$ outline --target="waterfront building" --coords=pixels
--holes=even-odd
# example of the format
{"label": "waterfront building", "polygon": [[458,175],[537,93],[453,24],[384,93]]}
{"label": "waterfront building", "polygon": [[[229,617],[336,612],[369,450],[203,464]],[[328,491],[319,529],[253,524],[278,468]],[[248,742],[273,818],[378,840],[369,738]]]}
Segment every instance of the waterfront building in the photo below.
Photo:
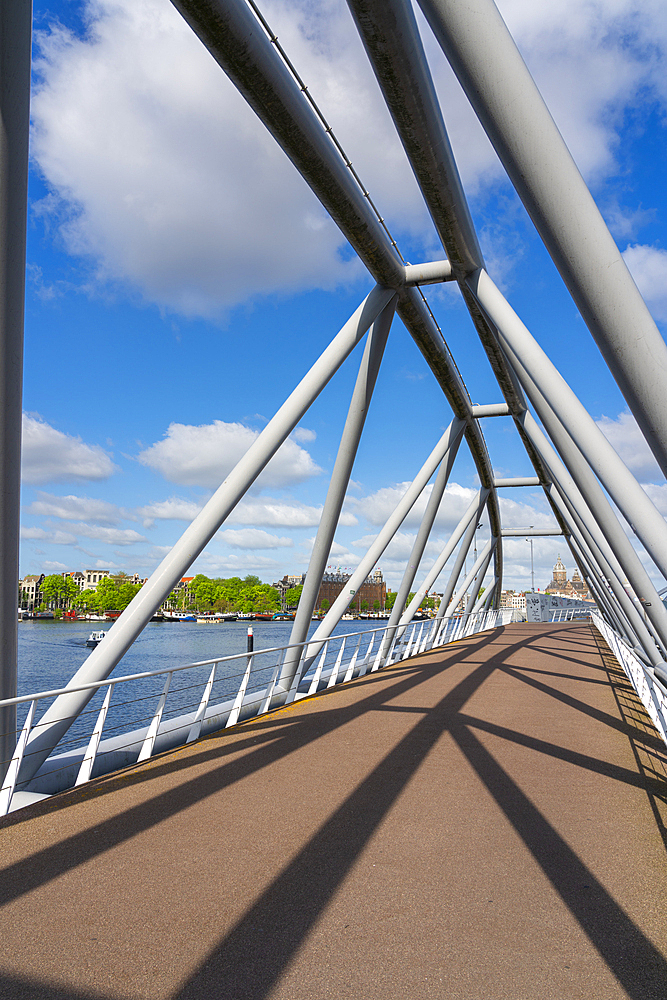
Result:
{"label": "waterfront building", "polygon": [[[355,611],[365,611],[384,610],[386,601],[386,585],[379,567],[371,574],[367,578],[354,593],[350,592],[350,603]],[[321,582],[315,607],[316,610],[325,611],[332,605],[351,578],[351,574],[338,570],[334,572],[328,572],[324,574]],[[275,582],[271,585],[279,592],[281,600],[281,606],[285,606],[285,596],[288,590],[301,586],[305,583],[306,574],[286,575],[279,581]],[[376,601],[379,606],[375,608]]]}
{"label": "waterfront building", "polygon": [[27,611],[31,612],[43,602],[43,595],[41,590],[41,586],[44,580],[44,574],[38,575],[30,574],[19,580],[19,606],[22,611]]}
{"label": "waterfront building", "polygon": [[526,597],[525,592],[516,592],[512,590],[501,591],[500,603],[500,607],[521,611],[525,613],[526,609]]}

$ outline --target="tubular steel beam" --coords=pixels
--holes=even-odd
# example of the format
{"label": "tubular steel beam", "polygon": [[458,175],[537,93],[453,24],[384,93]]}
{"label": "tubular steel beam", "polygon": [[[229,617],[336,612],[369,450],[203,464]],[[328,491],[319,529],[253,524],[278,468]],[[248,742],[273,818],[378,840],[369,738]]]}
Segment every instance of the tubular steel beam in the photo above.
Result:
{"label": "tubular steel beam", "polygon": [[411,4],[394,0],[347,0],[349,6],[400,137],[420,186],[437,231],[455,273],[464,275],[483,264],[482,254],[465,197],[412,9]]}
{"label": "tubular steel beam", "polygon": [[503,537],[558,536],[562,536],[565,532],[561,529],[521,529],[509,528],[507,529],[502,529],[502,533]]}
{"label": "tubular steel beam", "polygon": [[[394,295],[393,290],[376,286],[328,346],[238,463],[115,623],[104,643],[97,646],[71,680],[72,685],[101,680],[108,676],[152,616],[298,423],[313,402]],[[21,772],[21,781],[31,778],[55,744],[66,731],[93,694],[89,691],[59,696],[40,721],[40,728],[31,738]]]}
{"label": "tubular steel beam", "polygon": [[472,410],[472,415],[475,419],[498,416],[505,416],[510,415],[510,409],[506,402],[496,404],[473,405]]}
{"label": "tubular steel beam", "polygon": [[[398,624],[424,553],[425,548],[444,494],[458,449],[459,440],[450,450],[441,464],[428,501],[425,512],[403,575],[388,622],[388,628]],[[461,423],[460,430],[461,436],[465,426]],[[393,638],[393,633],[388,637]]]}
{"label": "tubular steel beam", "polygon": [[307,652],[309,658],[316,654],[320,647],[312,645],[329,637],[347,608],[352,597],[374,567],[428,483],[440,462],[445,460],[450,450],[458,448],[463,427],[463,422],[455,417],[421,468],[374,541],[371,545],[347,583],[346,590],[341,592],[312,636]]}
{"label": "tubular steel beam", "polygon": [[[397,312],[419,348],[458,417],[469,420],[471,404],[456,365],[418,290],[404,285],[405,271],[387,234],[371,210],[367,200],[290,72],[272,45],[268,35],[243,0],[171,0],[237,87],[300,172],[378,282],[401,289]],[[466,439],[483,485],[491,490],[488,506],[492,532],[500,534],[500,516],[492,482],[491,464],[481,430],[473,420],[466,430]],[[502,573],[502,551],[498,546],[496,568]]]}
{"label": "tubular steel beam", "polygon": [[[564,142],[493,0],[419,0],[420,6],[583,317],[658,462],[667,477],[667,408],[663,401],[667,379],[667,348],[581,175]],[[632,350],[627,345],[632,330]]]}
{"label": "tubular steel beam", "polygon": [[404,281],[407,286],[433,284],[454,280],[454,276],[450,262],[446,260],[432,262],[415,265],[406,265],[405,270]]}
{"label": "tubular steel beam", "polygon": [[646,493],[638,483],[583,405],[487,274],[481,269],[468,278],[468,285],[498,331],[503,346],[526,393],[536,407],[534,385],[581,452],[640,540],[662,574],[667,578],[667,524]]}
{"label": "tubular steel beam", "polygon": [[[650,593],[652,585],[636,553],[622,529],[594,477],[579,455],[579,466],[575,457],[573,475],[565,466],[530,413],[526,413],[522,419],[523,426],[533,445],[540,453],[548,469],[557,494],[550,488],[552,502],[561,509],[561,516],[569,522],[573,519],[607,578],[616,598],[638,634],[645,636],[648,643],[647,654],[650,647],[658,648],[622,585],[622,576],[627,576],[637,594]],[[660,609],[651,609],[654,613],[652,621],[658,635],[662,635]],[[576,476],[576,472],[582,473],[584,465],[591,483],[585,475]],[[664,638],[660,644],[665,648]]]}
{"label": "tubular steel beam", "polygon": [[480,501],[477,511],[477,515],[469,522],[464,534],[447,583],[444,589],[440,604],[436,615],[436,619],[442,619],[445,615],[469,551],[473,543],[482,509],[483,500],[480,494]]}
{"label": "tubular steel beam", "polygon": [[[317,533],[289,641],[291,646],[302,643],[307,636],[325,568],[328,560],[361,436],[365,423],[394,313],[395,298],[385,308],[370,329],[349,408]],[[292,651],[286,657],[283,673],[293,674],[297,666],[290,661],[300,659],[300,650]]]}
{"label": "tubular steel beam", "polygon": [[[25,270],[32,4],[29,0],[14,0],[0,4],[0,481],[0,700],[16,697],[17,688],[18,632],[19,531]],[[0,708],[0,784],[11,759],[16,742],[16,707]]]}
{"label": "tubular steel beam", "polygon": [[451,535],[442,552],[431,568],[406,609],[400,620],[401,625],[409,624],[420,606],[425,595],[433,586],[473,518],[476,526],[489,490],[482,489],[473,500]]}
{"label": "tubular steel beam", "polygon": [[516,478],[495,479],[494,482],[496,489],[514,487],[532,487],[541,485],[541,480],[537,477],[514,477]]}
{"label": "tubular steel beam", "polygon": [[447,607],[442,617],[449,618],[453,615],[459,602],[469,588],[475,580],[482,567],[487,566],[494,548],[497,543],[497,539],[492,536],[486,544],[461,585],[451,598]]}

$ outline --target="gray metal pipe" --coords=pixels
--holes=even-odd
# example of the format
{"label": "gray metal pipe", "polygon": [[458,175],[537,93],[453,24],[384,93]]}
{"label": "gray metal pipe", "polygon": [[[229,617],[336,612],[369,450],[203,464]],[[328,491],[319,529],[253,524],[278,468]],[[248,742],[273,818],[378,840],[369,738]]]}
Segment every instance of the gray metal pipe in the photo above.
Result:
{"label": "gray metal pipe", "polygon": [[[363,429],[366,421],[380,365],[394,314],[395,298],[388,303],[375,321],[369,332],[332,473],[305,580],[289,641],[291,645],[302,643],[306,638],[342,508]],[[279,681],[290,685],[299,662],[301,650],[291,650],[286,655]]]}
{"label": "gray metal pipe", "polygon": [[487,565],[497,542],[496,538],[492,537],[485,545],[462,584],[454,594],[450,601],[448,606],[444,613],[443,618],[450,618],[454,613],[459,602],[473,582],[483,565]]}
{"label": "gray metal pipe", "polygon": [[415,594],[400,620],[402,626],[410,623],[427,592],[432,588],[441,572],[473,518],[477,524],[484,503],[490,491],[482,489],[476,495],[451,535],[447,543]]}
{"label": "gray metal pipe", "polygon": [[456,165],[411,5],[399,0],[348,0],[348,4],[399,135],[423,194],[439,236],[455,273],[465,274],[483,264],[483,258]]}
{"label": "gray metal pipe", "polygon": [[465,614],[466,618],[472,613],[477,602],[479,594],[491,560],[492,554],[492,549],[486,559],[482,564],[477,574],[474,578],[471,587]]}
{"label": "gray metal pipe", "polygon": [[494,480],[495,489],[514,487],[532,487],[541,485],[541,481],[539,477],[516,477],[512,478],[499,478]]}
{"label": "gray metal pipe", "polygon": [[[17,692],[19,541],[24,312],[29,118],[32,3],[28,0],[14,0],[0,4],[0,428],[0,699],[14,698]],[[16,743],[16,707],[8,706],[0,710],[0,785]]]}
{"label": "gray metal pipe", "polygon": [[442,619],[445,615],[469,551],[472,545],[478,525],[479,517],[481,516],[483,500],[480,495],[480,502],[477,510],[477,514],[469,523],[464,534],[447,583],[443,591],[443,595],[436,615],[436,619]]}
{"label": "gray metal pipe", "polygon": [[[632,623],[633,628],[646,644],[647,653],[653,648],[652,656],[662,655],[650,633],[623,587],[620,573],[624,573],[631,580],[646,582],[644,569],[604,496],[593,488],[590,493],[584,492],[589,483],[583,474],[578,480],[576,475],[585,465],[580,455],[577,464],[576,455],[572,456],[576,468],[570,472],[560,459],[531,414],[527,412],[520,420],[527,436],[547,467],[555,490],[548,488],[547,493],[568,523],[573,518],[610,583],[617,600]],[[594,479],[586,465],[589,476]]]}
{"label": "gray metal pipe", "polygon": [[524,390],[535,407],[534,393],[529,388],[523,374],[525,372],[581,452],[640,540],[660,571],[667,579],[667,524],[648,496],[625,465],[588,412],[487,274],[480,269],[467,279],[470,288],[496,328],[503,347],[511,361]]}
{"label": "gray metal pipe", "polygon": [[[662,649],[667,649],[667,612],[658,596],[655,588],[630,541],[625,533],[590,467],[572,438],[555,414],[517,357],[512,352],[511,359],[515,368],[564,464],[583,498],[582,511],[587,507],[604,533],[605,540],[618,560],[638,597],[651,605],[647,612],[660,638]],[[549,446],[531,414],[527,412],[518,420],[531,441],[543,458],[548,452]]]}
{"label": "gray metal pipe", "polygon": [[[370,208],[368,202],[296,81],[270,42],[264,29],[242,0],[172,0],[298,169],[375,278],[381,283],[397,288],[403,285],[405,271],[387,234]],[[418,290],[412,287],[402,286],[397,311],[434,374],[456,415],[466,420],[470,415],[470,400],[455,363]],[[499,535],[501,519],[492,485],[492,469],[485,443],[478,424],[473,421],[466,429],[466,439],[483,486],[491,489],[488,508],[492,530]],[[502,550],[499,544],[496,556],[497,570],[502,573]],[[468,290],[464,292],[483,323],[480,312]],[[511,390],[512,378],[505,373],[504,380]]]}
{"label": "gray metal pipe", "polygon": [[493,0],[419,0],[420,6],[579,309],[658,462],[667,477],[667,409],[663,400],[667,381],[667,348],[583,179],[566,146]]}
{"label": "gray metal pipe", "polygon": [[374,541],[350,578],[345,588],[336,599],[329,611],[312,636],[307,652],[309,658],[316,654],[321,645],[317,646],[318,641],[326,639],[333,631],[347,608],[356,590],[360,587],[383,553],[428,483],[439,464],[444,460],[450,449],[458,446],[463,422],[455,417],[421,468]]}
{"label": "gray metal pipe", "polygon": [[[394,295],[391,289],[376,286],[332,341],[197,516],[119,618],[103,644],[97,646],[71,680],[72,685],[103,679],[108,676],[152,616],[301,419],[310,406]],[[40,729],[31,733],[20,775],[21,782],[29,780],[92,696],[88,691],[59,696],[40,721]]]}
{"label": "gray metal pipe", "polygon": [[[589,519],[571,494],[563,492],[562,486],[555,475],[552,495],[553,499],[561,508],[564,517],[570,514],[571,528],[574,532],[580,548],[587,556],[589,562],[599,575],[602,589],[613,616],[621,619],[624,624],[623,629],[632,640],[632,645],[639,643],[644,649],[651,662],[658,663],[662,662],[663,654],[659,637],[650,621],[645,621],[625,589],[622,577],[622,571],[611,549],[593,528]],[[610,594],[604,585],[605,581],[610,589]]]}
{"label": "gray metal pipe", "polygon": [[245,0],[172,0],[174,5],[243,96],[305,179],[366,264],[378,283],[397,288],[404,283],[404,266],[364,195],[296,81]]}
{"label": "gray metal pipe", "polygon": [[[402,579],[388,623],[389,628],[399,623],[416,574],[419,568],[429,536],[433,526],[457,453],[464,427],[462,422],[460,428],[460,435],[443,460],[437,475]],[[393,631],[388,637],[393,638]]]}

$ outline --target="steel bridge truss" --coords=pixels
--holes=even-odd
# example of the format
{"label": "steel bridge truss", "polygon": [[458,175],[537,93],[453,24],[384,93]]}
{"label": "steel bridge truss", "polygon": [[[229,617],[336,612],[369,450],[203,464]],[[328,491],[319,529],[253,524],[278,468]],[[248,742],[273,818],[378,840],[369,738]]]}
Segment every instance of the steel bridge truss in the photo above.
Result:
{"label": "steel bridge truss", "polygon": [[[541,485],[556,521],[552,534],[562,534],[608,628],[640,662],[652,684],[666,682],[667,612],[643,563],[650,561],[667,580],[667,523],[486,271],[410,0],[346,0],[443,248],[445,259],[407,265],[363,184],[254,0],[172,0],[179,11],[300,172],[368,270],[375,286],[308,372],[72,680],[74,691],[60,695],[29,739],[22,780],[28,780],[92,694],[80,687],[104,680],[357,345],[366,341],[291,637],[296,652],[285,656],[274,692],[274,705],[312,664],[348,606],[350,593],[362,584],[431,480],[433,485],[389,622],[390,635],[405,628],[450,559],[452,563],[437,617],[447,619],[467,592],[466,614],[497,607],[502,586],[502,539],[511,533],[500,524],[499,488]],[[496,7],[491,0],[417,0],[422,11],[584,319],[660,467],[667,476],[667,348]],[[310,640],[305,643],[320,584],[329,556],[392,320],[397,312],[418,347],[452,408],[452,421]],[[11,250],[2,261],[5,300],[3,318],[3,470],[6,487],[2,510],[3,698],[11,698],[16,666],[16,602],[20,404],[15,392],[17,349],[20,357],[22,273],[15,263],[24,246],[27,145],[27,98],[16,101],[17,78],[28,88],[29,2],[2,7],[2,93],[5,128],[3,247]],[[505,400],[475,407],[420,286],[445,281],[457,283]],[[457,452],[464,437],[476,466],[481,488],[406,608]],[[533,465],[535,477],[495,480],[482,429],[483,420],[510,415]],[[487,511],[492,536],[463,580],[462,573],[482,511]],[[631,542],[613,507],[629,522],[635,537]],[[11,708],[6,708],[1,731],[11,731]]]}

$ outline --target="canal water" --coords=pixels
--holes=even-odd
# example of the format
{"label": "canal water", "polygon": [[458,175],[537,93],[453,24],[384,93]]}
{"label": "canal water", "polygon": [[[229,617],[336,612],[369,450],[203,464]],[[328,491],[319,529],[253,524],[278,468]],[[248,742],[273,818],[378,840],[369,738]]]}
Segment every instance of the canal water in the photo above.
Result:
{"label": "canal water", "polygon": [[[257,622],[237,621],[203,625],[195,622],[149,623],[115,669],[111,677],[163,669],[246,652],[248,624],[253,626],[255,652],[248,691],[265,687],[270,682],[277,655],[260,651],[288,644],[292,622]],[[102,622],[41,621],[22,621],[19,626],[19,663],[18,694],[29,694],[63,687],[91,653],[85,642],[92,630],[114,628]],[[154,713],[165,682],[165,675],[118,685],[114,690],[104,732],[105,738],[147,725]],[[210,665],[173,673],[163,720],[196,710],[211,669]],[[247,662],[244,658],[219,665],[210,701],[212,705],[235,696]],[[89,737],[106,691],[103,687],[95,696],[59,746],[59,751],[82,745]],[[386,622],[370,620],[340,622],[333,635],[342,636],[382,627]],[[353,655],[358,639],[346,640],[344,663]],[[333,663],[341,646],[339,640],[332,645],[326,663]],[[51,702],[45,701],[38,704],[35,717],[36,722]],[[27,713],[27,705],[21,705],[17,721],[21,725]],[[364,636],[358,653],[363,656],[370,640]],[[312,622],[309,636],[318,624]]]}

